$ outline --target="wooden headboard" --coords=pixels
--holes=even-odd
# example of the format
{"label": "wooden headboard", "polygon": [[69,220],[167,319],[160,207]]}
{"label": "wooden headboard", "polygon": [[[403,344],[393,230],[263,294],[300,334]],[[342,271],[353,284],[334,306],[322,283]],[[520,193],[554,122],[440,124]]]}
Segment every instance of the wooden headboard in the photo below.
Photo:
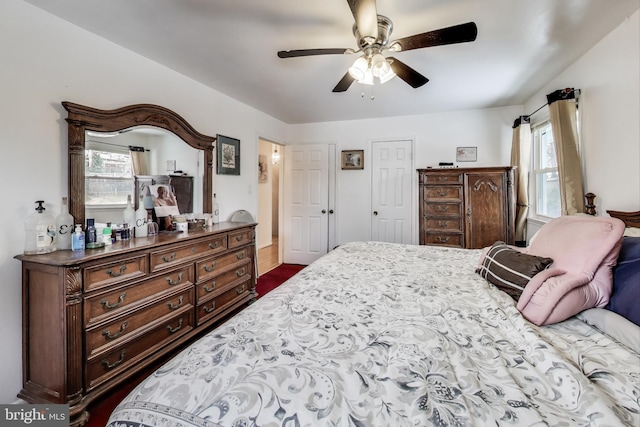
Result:
{"label": "wooden headboard", "polygon": [[627,227],[636,227],[640,228],[640,211],[634,212],[625,212],[619,211],[607,210],[607,213],[612,217],[617,218],[621,220],[625,223]]}

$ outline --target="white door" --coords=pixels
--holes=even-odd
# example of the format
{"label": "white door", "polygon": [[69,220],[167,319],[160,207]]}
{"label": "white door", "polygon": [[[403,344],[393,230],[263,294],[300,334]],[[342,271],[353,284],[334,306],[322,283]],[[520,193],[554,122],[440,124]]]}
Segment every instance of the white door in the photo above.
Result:
{"label": "white door", "polygon": [[290,145],[286,147],[284,178],[285,183],[284,198],[284,209],[285,219],[282,237],[284,249],[284,262],[288,263],[308,265],[328,252],[329,210],[329,146],[325,144],[314,144],[312,145]]}
{"label": "white door", "polygon": [[412,163],[412,141],[408,140],[400,141],[380,141],[372,143],[372,225],[371,234],[372,240],[397,243],[412,244],[412,190],[411,186],[413,174]]}

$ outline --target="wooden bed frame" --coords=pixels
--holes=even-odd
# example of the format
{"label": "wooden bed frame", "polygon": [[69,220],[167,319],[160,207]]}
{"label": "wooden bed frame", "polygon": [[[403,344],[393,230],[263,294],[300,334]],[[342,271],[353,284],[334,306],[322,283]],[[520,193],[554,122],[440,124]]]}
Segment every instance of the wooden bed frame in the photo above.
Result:
{"label": "wooden bed frame", "polygon": [[[636,227],[640,228],[640,211],[632,212],[627,212],[611,210],[605,211],[612,217],[622,220],[625,223],[626,227]],[[594,193],[588,193],[584,196],[586,200],[585,209],[585,213],[591,215],[597,215],[596,208],[594,201],[596,196]]]}

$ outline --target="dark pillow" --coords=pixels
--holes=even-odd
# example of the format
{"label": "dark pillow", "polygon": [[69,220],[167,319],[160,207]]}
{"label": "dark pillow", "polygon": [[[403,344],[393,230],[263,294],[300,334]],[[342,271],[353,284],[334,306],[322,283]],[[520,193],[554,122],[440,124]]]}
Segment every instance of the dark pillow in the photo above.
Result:
{"label": "dark pillow", "polygon": [[624,237],[623,240],[617,263],[613,270],[613,290],[608,304],[605,308],[615,312],[626,318],[636,324],[640,326],[640,309],[638,309],[640,300],[640,237]]}
{"label": "dark pillow", "polygon": [[527,254],[518,251],[510,247],[503,242],[499,241],[492,245],[482,260],[479,267],[476,271],[479,275],[491,283],[511,296],[514,300],[518,300],[528,282],[539,272],[547,268],[554,261],[550,258],[546,258]]}

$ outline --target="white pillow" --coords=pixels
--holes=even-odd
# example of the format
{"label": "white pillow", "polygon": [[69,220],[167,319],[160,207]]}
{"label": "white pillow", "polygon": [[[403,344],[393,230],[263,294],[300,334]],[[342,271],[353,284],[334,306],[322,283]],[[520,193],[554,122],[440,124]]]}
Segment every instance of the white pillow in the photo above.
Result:
{"label": "white pillow", "polygon": [[636,352],[640,354],[640,327],[622,316],[612,311],[600,308],[590,308],[576,315],[576,317],[593,326],[617,341],[625,345]]}
{"label": "white pillow", "polygon": [[626,227],[623,235],[629,237],[640,237],[640,228],[638,227]]}

